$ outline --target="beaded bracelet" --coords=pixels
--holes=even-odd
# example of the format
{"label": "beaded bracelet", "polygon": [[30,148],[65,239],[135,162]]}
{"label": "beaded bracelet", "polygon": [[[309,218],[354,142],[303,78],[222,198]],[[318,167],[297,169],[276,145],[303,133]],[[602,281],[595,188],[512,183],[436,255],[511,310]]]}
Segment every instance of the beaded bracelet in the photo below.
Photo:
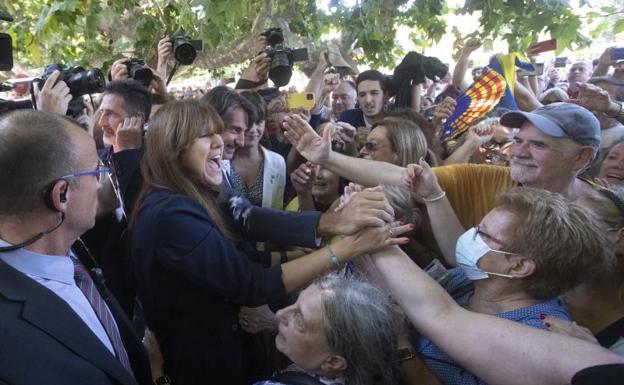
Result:
{"label": "beaded bracelet", "polygon": [[326,246],[330,254],[330,259],[333,264],[338,268],[342,268],[342,264],[341,264],[340,260],[331,249],[329,245]]}

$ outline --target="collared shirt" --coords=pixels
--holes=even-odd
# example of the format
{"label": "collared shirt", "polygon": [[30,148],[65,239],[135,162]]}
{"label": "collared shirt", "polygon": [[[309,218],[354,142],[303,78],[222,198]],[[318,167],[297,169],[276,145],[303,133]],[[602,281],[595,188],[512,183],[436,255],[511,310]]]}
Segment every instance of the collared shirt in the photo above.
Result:
{"label": "collared shirt", "polygon": [[[105,330],[91,305],[76,283],[74,277],[74,264],[69,256],[45,255],[32,252],[22,248],[14,251],[0,253],[0,259],[12,267],[48,289],[65,301],[114,356],[115,354],[112,344]],[[0,246],[11,246],[7,242],[0,240]]]}
{"label": "collared shirt", "polygon": [[[443,385],[485,385],[485,382],[464,368],[425,337],[421,337],[414,346],[426,365]],[[571,320],[562,302],[555,298],[533,305],[496,314],[497,317],[521,323],[531,327],[543,329],[545,328],[540,318],[540,313],[562,319]],[[460,268],[449,269],[449,277],[442,285],[446,290],[456,301],[460,306],[466,306],[474,291],[474,284],[467,277]]]}

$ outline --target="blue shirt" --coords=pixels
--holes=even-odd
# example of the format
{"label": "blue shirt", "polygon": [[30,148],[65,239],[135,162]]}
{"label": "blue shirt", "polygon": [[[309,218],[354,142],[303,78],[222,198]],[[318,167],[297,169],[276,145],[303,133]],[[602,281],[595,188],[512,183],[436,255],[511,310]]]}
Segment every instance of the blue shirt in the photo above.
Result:
{"label": "blue shirt", "polygon": [[[486,383],[462,367],[449,356],[425,337],[420,337],[414,346],[428,368],[444,385],[473,385]],[[554,298],[537,304],[497,314],[497,317],[521,323],[536,328],[545,329],[539,315],[542,314],[567,320],[571,320],[563,304],[558,299]],[[450,276],[442,285],[460,306],[465,306],[474,292],[473,282],[469,280],[460,268],[449,269]]]}
{"label": "blue shirt", "polygon": [[[0,253],[0,259],[12,267],[45,287],[64,300],[114,356],[115,352],[108,336],[91,305],[81,290],[76,284],[74,276],[74,264],[69,256],[45,255],[32,252],[22,248],[14,251]],[[0,246],[10,246],[7,242],[0,240]]]}

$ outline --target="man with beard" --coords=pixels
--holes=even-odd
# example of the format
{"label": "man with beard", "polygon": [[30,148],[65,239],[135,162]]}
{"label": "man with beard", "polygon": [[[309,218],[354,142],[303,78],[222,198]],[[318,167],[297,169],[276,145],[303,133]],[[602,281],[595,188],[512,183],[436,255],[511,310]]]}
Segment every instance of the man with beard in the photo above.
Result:
{"label": "man with beard", "polygon": [[[600,124],[589,110],[570,103],[554,103],[537,109],[532,112],[510,112],[501,117],[501,124],[515,129],[513,143],[509,151],[511,167],[469,164],[450,165],[431,169],[424,161],[404,168],[387,163],[349,157],[331,151],[331,138],[325,137],[321,139],[303,120],[293,117],[286,120],[287,137],[307,159],[328,169],[343,177],[366,186],[372,186],[380,183],[410,187],[426,204],[434,234],[447,234],[451,237],[453,226],[458,228],[457,236],[467,228],[476,225],[487,212],[492,209],[495,198],[500,192],[519,184],[561,193],[573,200],[594,187],[590,183],[577,177],[594,157],[600,145]],[[455,243],[448,241],[452,251]],[[444,242],[438,238],[438,245]]]}

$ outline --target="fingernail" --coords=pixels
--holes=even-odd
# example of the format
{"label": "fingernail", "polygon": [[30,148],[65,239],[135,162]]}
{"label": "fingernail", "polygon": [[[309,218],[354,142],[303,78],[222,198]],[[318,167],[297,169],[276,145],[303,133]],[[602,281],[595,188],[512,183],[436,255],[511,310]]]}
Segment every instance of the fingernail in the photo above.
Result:
{"label": "fingernail", "polygon": [[539,318],[542,320],[544,320],[546,316],[544,313],[540,313]]}
{"label": "fingernail", "polygon": [[401,240],[401,244],[405,244],[409,243],[409,238],[402,238]]}
{"label": "fingernail", "polygon": [[550,328],[551,326],[551,324],[547,322],[544,323],[547,328]]}
{"label": "fingernail", "polygon": [[410,229],[414,229],[415,227],[415,225],[413,224],[409,224],[408,227]]}
{"label": "fingernail", "polygon": [[404,222],[403,221],[399,221],[399,222],[400,225],[404,225]]}

